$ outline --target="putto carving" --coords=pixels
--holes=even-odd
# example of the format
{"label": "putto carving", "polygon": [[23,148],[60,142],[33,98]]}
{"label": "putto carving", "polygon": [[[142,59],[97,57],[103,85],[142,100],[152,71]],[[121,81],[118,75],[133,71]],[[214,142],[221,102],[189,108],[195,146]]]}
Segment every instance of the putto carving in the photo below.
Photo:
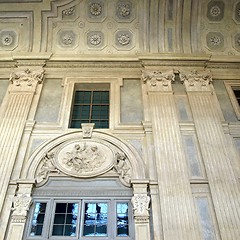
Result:
{"label": "putto carving", "polygon": [[65,174],[74,176],[79,177],[90,177],[98,175],[103,173],[111,169],[114,163],[113,154],[110,148],[98,142],[91,140],[88,141],[83,141],[68,143],[58,150],[57,155],[55,161],[57,168],[61,170]]}
{"label": "putto carving", "polygon": [[131,200],[133,206],[134,216],[137,217],[148,217],[149,215],[149,209],[150,197],[145,194],[134,194],[134,195]]}
{"label": "putto carving", "polygon": [[89,8],[90,12],[93,16],[99,16],[102,12],[103,7],[102,6],[99,2],[93,2],[95,3],[91,3]]}
{"label": "putto carving", "polygon": [[122,180],[128,185],[130,184],[131,176],[131,168],[128,160],[125,154],[121,152],[118,152],[114,155],[116,156],[116,160],[115,163],[114,168],[119,175],[121,180]]}
{"label": "putto carving", "polygon": [[82,144],[84,145],[77,144],[75,145],[73,150],[71,152],[67,152],[65,157],[63,161],[64,164],[71,168],[72,171],[75,172],[79,173],[86,172],[92,172],[102,166],[102,165],[106,160],[106,155],[101,151],[100,151],[96,145],[90,145],[86,143]]}
{"label": "putto carving", "polygon": [[194,91],[211,90],[210,85],[212,82],[212,76],[210,71],[205,71],[201,72],[201,73],[195,70],[196,71],[192,71],[189,73],[180,73],[180,78],[182,82],[184,82],[185,85],[187,90],[190,91]]}
{"label": "putto carving", "polygon": [[173,72],[174,71],[171,71],[163,73],[159,71],[152,71],[142,70],[142,76],[143,82],[144,84],[148,83],[148,84],[151,88],[162,87],[162,90],[171,90],[171,85],[175,80],[175,76]]}
{"label": "putto carving", "polygon": [[44,75],[44,71],[43,69],[32,71],[29,69],[25,69],[27,70],[13,72],[11,73],[9,81],[15,86],[18,87],[22,86],[26,86],[30,87],[32,86],[36,86],[37,83],[42,83]]}
{"label": "putto carving", "polygon": [[55,164],[54,159],[54,154],[53,152],[49,152],[45,154],[40,163],[40,167],[39,167],[36,175],[36,179],[37,183],[41,182],[42,180],[46,179],[49,173],[60,173]]}

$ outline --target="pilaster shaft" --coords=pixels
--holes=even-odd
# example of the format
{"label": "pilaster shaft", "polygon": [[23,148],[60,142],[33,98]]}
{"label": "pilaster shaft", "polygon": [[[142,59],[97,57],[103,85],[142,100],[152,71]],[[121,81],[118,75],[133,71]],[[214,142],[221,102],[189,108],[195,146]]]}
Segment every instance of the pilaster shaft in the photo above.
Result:
{"label": "pilaster shaft", "polygon": [[183,240],[201,239],[192,196],[190,186],[186,161],[184,155],[181,138],[174,98],[172,90],[171,83],[174,79],[174,75],[173,72],[162,73],[157,71],[153,72],[145,72],[143,74],[143,79],[148,89],[149,100],[152,118],[153,138],[154,138],[155,152],[157,165],[159,193],[160,197],[160,203],[162,216],[163,234],[165,240],[170,240],[174,239]]}
{"label": "pilaster shaft", "polygon": [[17,154],[18,150],[25,124],[31,105],[34,94],[38,83],[40,83],[43,79],[43,70],[31,72],[30,70],[26,70],[22,71],[18,71],[12,74],[10,78],[10,83],[8,91],[9,93],[8,98],[8,102],[3,114],[2,118],[0,122],[0,186],[1,184],[0,193],[0,213],[2,210],[3,204],[5,197],[8,185],[11,175]]}
{"label": "pilaster shaft", "polygon": [[206,169],[208,179],[212,197],[215,208],[221,236],[223,240],[234,240],[239,239],[240,233],[240,187],[238,179],[234,174],[231,158],[229,154],[229,144],[232,145],[227,140],[222,127],[220,115],[218,111],[219,107],[217,104],[216,98],[212,84],[211,85],[212,79],[210,72],[196,73],[196,72],[180,75],[185,84],[194,120],[196,131]]}

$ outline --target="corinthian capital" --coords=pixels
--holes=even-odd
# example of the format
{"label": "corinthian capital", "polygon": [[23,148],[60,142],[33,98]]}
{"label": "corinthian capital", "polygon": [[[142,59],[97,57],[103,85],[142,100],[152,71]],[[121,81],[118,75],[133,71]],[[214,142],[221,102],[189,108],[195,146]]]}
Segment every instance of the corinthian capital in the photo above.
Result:
{"label": "corinthian capital", "polygon": [[44,70],[42,69],[32,71],[29,69],[24,69],[26,70],[16,71],[11,73],[9,81],[12,83],[12,91],[22,91],[20,90],[27,91],[34,91],[37,85],[38,84],[42,83],[44,75]]}
{"label": "corinthian capital", "polygon": [[152,71],[142,70],[142,75],[143,83],[148,85],[148,89],[152,91],[171,91],[172,89],[171,84],[174,80],[175,82],[175,76],[173,72],[174,71],[163,72],[165,73],[158,71]]}
{"label": "corinthian capital", "polygon": [[185,85],[187,91],[212,91],[211,85],[212,83],[212,75],[210,71],[203,71],[199,72],[195,70],[187,73],[183,72],[180,73],[180,78],[181,80]]}

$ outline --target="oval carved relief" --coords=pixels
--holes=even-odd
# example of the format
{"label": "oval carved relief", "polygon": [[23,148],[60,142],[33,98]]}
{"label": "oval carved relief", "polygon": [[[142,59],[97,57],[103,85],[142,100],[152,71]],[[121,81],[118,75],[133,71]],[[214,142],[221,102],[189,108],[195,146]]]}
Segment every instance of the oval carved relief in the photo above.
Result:
{"label": "oval carved relief", "polygon": [[112,168],[114,164],[114,154],[111,149],[107,146],[99,142],[95,141],[81,141],[77,142],[71,142],[64,145],[58,150],[56,154],[55,163],[58,169],[59,169],[66,174],[77,177],[90,177],[102,174],[106,172]]}

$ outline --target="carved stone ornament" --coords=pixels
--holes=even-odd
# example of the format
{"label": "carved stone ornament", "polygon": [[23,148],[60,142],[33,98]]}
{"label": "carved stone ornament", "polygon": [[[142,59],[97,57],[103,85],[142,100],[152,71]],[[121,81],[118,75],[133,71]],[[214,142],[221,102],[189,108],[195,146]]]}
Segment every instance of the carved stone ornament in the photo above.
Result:
{"label": "carved stone ornament", "polygon": [[113,167],[114,163],[114,155],[111,149],[105,145],[96,141],[90,140],[92,141],[83,141],[68,143],[62,146],[58,151],[56,155],[55,162],[56,166],[64,173],[68,175],[79,177],[90,177],[105,173]]}
{"label": "carved stone ornament", "polygon": [[114,166],[115,171],[119,174],[120,180],[126,185],[130,185],[131,177],[131,167],[129,162],[125,154],[121,152],[117,152],[115,155],[116,158]]}
{"label": "carved stone ornament", "polygon": [[170,71],[163,73],[159,71],[152,71],[142,70],[142,75],[143,83],[146,84],[146,83],[152,88],[160,87],[161,90],[171,90],[171,85],[174,80],[175,82],[175,76],[173,72],[174,71]]}
{"label": "carved stone ornament", "polygon": [[223,50],[224,44],[224,36],[219,32],[209,32],[206,37],[207,45],[209,49],[210,50],[215,50],[213,51],[221,50],[219,51]]}
{"label": "carved stone ornament", "polygon": [[87,40],[88,46],[93,48],[94,46],[94,48],[101,47],[103,46],[104,38],[104,36],[102,32],[100,31],[92,31],[88,33],[87,36]]}
{"label": "carved stone ornament", "polygon": [[185,74],[187,73],[180,73],[180,78],[182,82],[184,82],[187,91],[210,91],[212,90],[210,86],[213,80],[212,81],[212,76],[210,71],[204,71],[200,73],[201,72],[196,71],[192,71],[192,72]]}
{"label": "carved stone ornament", "polygon": [[38,83],[42,83],[44,75],[44,70],[42,69],[37,70],[33,71],[26,69],[27,70],[13,72],[11,73],[9,81],[16,87],[35,87]]}
{"label": "carved stone ornament", "polygon": [[102,7],[101,3],[97,2],[92,2],[94,3],[91,3],[89,7],[89,12],[90,10],[91,15],[95,16],[99,16],[102,12],[103,7]]}
{"label": "carved stone ornament", "polygon": [[207,16],[210,21],[215,21],[213,22],[221,21],[223,19],[224,15],[225,5],[223,1],[219,0],[215,1],[217,0],[213,0],[208,3],[208,9]]}
{"label": "carved stone ornament", "polygon": [[60,46],[64,48],[72,48],[76,46],[77,42],[77,36],[75,32],[71,30],[61,30],[58,34],[58,41]]}
{"label": "carved stone ornament", "polygon": [[131,200],[131,201],[133,205],[134,216],[137,217],[144,217],[142,216],[148,217],[149,215],[149,209],[150,197],[145,194],[134,194],[134,195]]}
{"label": "carved stone ornament", "polygon": [[93,129],[95,124],[93,123],[83,123],[81,124],[82,130],[83,138],[91,138],[92,136]]}
{"label": "carved stone ornament", "polygon": [[12,30],[5,29],[5,30],[0,31],[0,49],[5,50],[12,50],[16,48],[18,43],[18,36],[17,32],[16,32]]}
{"label": "carved stone ornament", "polygon": [[48,152],[50,153],[46,153],[42,159],[38,168],[36,176],[36,182],[38,183],[47,178],[48,174],[51,173],[59,173],[59,171],[55,165],[54,158],[54,153],[52,152]]}
{"label": "carved stone ornament", "polygon": [[16,195],[18,196],[14,197],[13,206],[12,211],[13,209],[13,215],[16,216],[26,216],[28,212],[32,202],[32,197],[27,194],[24,194],[20,195]]}
{"label": "carved stone ornament", "polygon": [[63,10],[62,13],[63,19],[65,17],[74,15],[75,11],[75,7],[70,7],[70,8]]}

